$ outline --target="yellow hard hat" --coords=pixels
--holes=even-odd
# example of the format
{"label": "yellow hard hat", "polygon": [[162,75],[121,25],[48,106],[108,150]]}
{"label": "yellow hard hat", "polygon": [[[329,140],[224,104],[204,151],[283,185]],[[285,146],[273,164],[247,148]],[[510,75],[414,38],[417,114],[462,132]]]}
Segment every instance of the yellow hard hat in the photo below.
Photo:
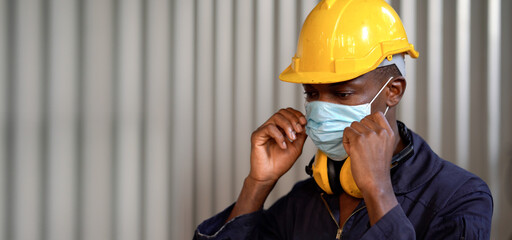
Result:
{"label": "yellow hard hat", "polygon": [[415,59],[420,55],[408,41],[405,30],[399,17],[392,7],[383,0],[323,0],[314,8],[305,21],[300,34],[296,53],[292,60],[291,65],[282,72],[279,77],[283,81],[297,83],[330,83],[346,81],[354,78],[376,69],[385,58],[391,59],[394,54],[406,53]]}

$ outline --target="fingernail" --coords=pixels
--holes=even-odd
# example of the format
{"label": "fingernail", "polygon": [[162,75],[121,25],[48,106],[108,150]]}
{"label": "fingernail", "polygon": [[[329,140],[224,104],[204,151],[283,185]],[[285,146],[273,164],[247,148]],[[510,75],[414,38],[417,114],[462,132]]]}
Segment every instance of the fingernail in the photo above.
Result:
{"label": "fingernail", "polygon": [[283,140],[282,144],[285,149],[287,148],[286,142],[284,141]]}
{"label": "fingernail", "polygon": [[301,125],[297,123],[296,126],[299,132],[302,132],[303,130]]}
{"label": "fingernail", "polygon": [[296,138],[296,132],[292,130],[290,130],[290,134],[292,138],[292,140],[295,140]]}

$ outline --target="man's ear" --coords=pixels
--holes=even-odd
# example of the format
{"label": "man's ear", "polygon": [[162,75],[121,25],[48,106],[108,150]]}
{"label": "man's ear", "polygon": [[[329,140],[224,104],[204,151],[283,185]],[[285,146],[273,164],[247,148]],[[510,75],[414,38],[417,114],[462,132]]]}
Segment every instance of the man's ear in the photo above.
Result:
{"label": "man's ear", "polygon": [[400,77],[396,77],[388,84],[387,89],[388,87],[387,95],[387,99],[386,104],[391,107],[395,106],[399,103],[402,98],[406,88],[406,81],[404,77],[402,76],[398,76]]}

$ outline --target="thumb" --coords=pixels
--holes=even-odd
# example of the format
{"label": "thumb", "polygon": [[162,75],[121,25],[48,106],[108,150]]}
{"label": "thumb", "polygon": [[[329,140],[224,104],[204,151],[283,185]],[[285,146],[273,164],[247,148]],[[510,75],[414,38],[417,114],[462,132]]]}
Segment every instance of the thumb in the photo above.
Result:
{"label": "thumb", "polygon": [[305,132],[301,132],[303,133],[299,133],[296,135],[297,137],[295,141],[294,140],[292,144],[295,148],[299,149],[302,149],[303,145],[304,145],[305,141],[307,138],[308,137],[306,133],[305,135]]}
{"label": "thumb", "polygon": [[342,143],[345,150],[348,156],[351,156],[350,149],[350,143],[348,138],[344,131],[343,137],[342,139]]}

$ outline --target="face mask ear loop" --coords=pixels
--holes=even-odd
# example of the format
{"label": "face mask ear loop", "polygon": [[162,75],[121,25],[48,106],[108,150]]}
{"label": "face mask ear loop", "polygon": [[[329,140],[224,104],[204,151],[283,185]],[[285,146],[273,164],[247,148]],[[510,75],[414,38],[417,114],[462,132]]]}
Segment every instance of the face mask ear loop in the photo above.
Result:
{"label": "face mask ear loop", "polygon": [[375,99],[376,99],[385,88],[389,82],[394,78],[392,77],[389,78],[389,79],[379,91],[375,96],[370,102],[369,104],[371,105]]}
{"label": "face mask ear loop", "polygon": [[[392,77],[390,77],[386,83],[384,85],[375,96],[370,102],[368,106],[370,109],[371,107],[371,105],[373,102],[380,94],[385,88],[389,82],[394,78]],[[386,111],[387,113],[387,110]]]}

